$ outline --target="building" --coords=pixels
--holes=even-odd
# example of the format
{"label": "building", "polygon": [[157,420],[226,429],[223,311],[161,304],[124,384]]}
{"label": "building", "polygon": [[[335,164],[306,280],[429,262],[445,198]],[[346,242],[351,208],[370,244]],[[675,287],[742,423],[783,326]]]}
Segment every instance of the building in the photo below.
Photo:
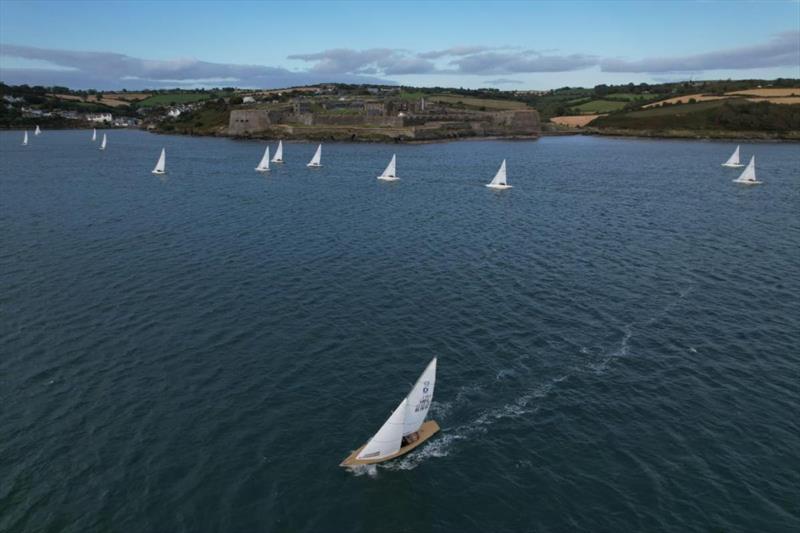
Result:
{"label": "building", "polygon": [[176,118],[180,116],[182,112],[180,109],[176,108],[170,108],[166,115],[172,118]]}
{"label": "building", "polygon": [[85,116],[85,120],[92,122],[99,122],[97,123],[106,122],[111,122],[113,119],[111,113],[90,113]]}
{"label": "building", "polygon": [[244,98],[243,96],[242,103],[244,104],[248,104],[255,103],[255,98],[251,96],[245,96]]}

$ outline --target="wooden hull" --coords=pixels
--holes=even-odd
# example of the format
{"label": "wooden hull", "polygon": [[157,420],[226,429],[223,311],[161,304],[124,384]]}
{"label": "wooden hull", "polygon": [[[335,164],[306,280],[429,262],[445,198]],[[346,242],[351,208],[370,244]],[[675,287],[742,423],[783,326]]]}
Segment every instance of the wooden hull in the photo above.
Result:
{"label": "wooden hull", "polygon": [[434,420],[430,420],[423,423],[419,430],[419,439],[415,442],[401,448],[396,453],[386,457],[378,459],[373,459],[361,460],[356,458],[366,444],[351,453],[340,465],[343,467],[353,467],[361,465],[367,465],[385,462],[399,457],[408,453],[425,442],[441,429]]}

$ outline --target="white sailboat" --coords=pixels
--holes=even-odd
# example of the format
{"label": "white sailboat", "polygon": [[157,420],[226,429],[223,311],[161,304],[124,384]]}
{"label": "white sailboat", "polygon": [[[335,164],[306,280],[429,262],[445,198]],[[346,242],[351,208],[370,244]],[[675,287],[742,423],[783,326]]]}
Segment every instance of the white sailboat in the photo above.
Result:
{"label": "white sailboat", "polygon": [[365,445],[351,453],[339,466],[352,467],[383,462],[406,454],[426,441],[441,429],[434,420],[424,421],[432,401],[436,376],[437,359],[434,358],[419,378],[409,394],[401,402],[382,426]]}
{"label": "white sailboat", "polygon": [[104,132],[100,147],[98,148],[101,150],[105,150],[107,145],[107,137],[105,133]]}
{"label": "white sailboat", "polygon": [[396,176],[396,154],[393,154],[391,161],[381,175],[377,177],[377,179],[387,181],[395,181],[401,179]]}
{"label": "white sailboat", "polygon": [[495,176],[489,184],[486,184],[486,187],[501,190],[509,189],[513,187],[507,184],[506,161],[504,158],[498,171]]}
{"label": "white sailboat", "polygon": [[96,141],[97,137],[97,133],[96,129],[93,129],[92,140],[94,142]]}
{"label": "white sailboat", "polygon": [[269,146],[267,146],[261,160],[255,170],[259,172],[266,172],[270,170],[269,163],[270,163],[269,154]]}
{"label": "white sailboat", "polygon": [[755,156],[752,156],[750,161],[739,177],[732,182],[743,184],[752,185],[757,184],[761,184],[762,182],[757,180],[756,176],[755,167]]}
{"label": "white sailboat", "polygon": [[160,156],[155,167],[152,172],[154,174],[161,175],[165,174],[165,148],[162,149]]}
{"label": "white sailboat", "polygon": [[737,145],[736,149],[726,162],[721,165],[725,167],[735,168],[739,168],[743,166],[740,162],[740,146]]}
{"label": "white sailboat", "polygon": [[22,144],[23,146],[27,146],[28,144],[28,134],[27,130],[25,130]]}
{"label": "white sailboat", "polygon": [[42,133],[40,128],[37,124],[35,128],[34,135],[36,136],[40,135]]}
{"label": "white sailboat", "polygon": [[317,149],[313,157],[309,163],[307,165],[308,167],[315,168],[321,167],[321,149],[322,145],[320,144]]}
{"label": "white sailboat", "polygon": [[284,162],[283,159],[283,148],[282,141],[279,141],[279,144],[277,148],[274,156],[271,161],[273,163],[279,164]]}

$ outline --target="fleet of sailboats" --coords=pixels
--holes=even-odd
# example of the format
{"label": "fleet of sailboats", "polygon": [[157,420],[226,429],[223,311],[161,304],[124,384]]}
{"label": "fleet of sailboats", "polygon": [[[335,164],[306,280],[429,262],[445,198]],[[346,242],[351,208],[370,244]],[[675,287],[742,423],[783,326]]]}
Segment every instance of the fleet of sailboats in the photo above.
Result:
{"label": "fleet of sailboats", "polygon": [[166,173],[165,168],[165,148],[162,148],[160,155],[155,167],[151,173],[158,175],[162,175]]}
{"label": "fleet of sailboats", "polygon": [[401,179],[396,176],[396,154],[393,155],[388,165],[381,175],[376,178],[384,181],[395,181]]}
{"label": "fleet of sailboats", "polygon": [[[267,145],[258,166],[254,169],[259,172],[265,172],[270,171],[270,163],[280,164],[284,162],[283,155],[283,143],[281,139],[278,144],[273,157],[270,159],[270,149]],[[504,159],[492,180],[485,187],[497,190],[505,190],[513,187],[507,183],[507,173],[506,160]],[[756,178],[755,156],[753,156],[738,178],[734,179],[735,183],[751,185],[764,183]],[[396,170],[397,156],[393,154],[387,166],[377,179],[384,181],[396,181],[400,179],[397,175]],[[740,148],[738,144],[732,154],[721,166],[731,168],[740,168],[744,166],[740,161]],[[312,158],[307,166],[311,168],[318,168],[322,166],[321,161],[322,144],[319,144]],[[155,167],[151,173],[155,174],[165,174],[165,148],[162,148],[160,156]],[[107,134],[103,133],[99,149],[106,150],[107,146]],[[23,133],[22,146],[28,146],[30,140],[27,129]],[[93,142],[97,140],[97,129],[93,128],[91,137]],[[42,135],[41,129],[37,124],[34,131],[34,136]]]}
{"label": "fleet of sailboats", "polygon": [[259,172],[266,172],[270,170],[269,164],[270,162],[269,150],[269,146],[267,146],[261,160],[255,170]]}
{"label": "fleet of sailboats", "polygon": [[322,145],[320,144],[311,160],[306,167],[317,168],[321,167],[321,151]]}
{"label": "fleet of sailboats", "polygon": [[506,161],[504,158],[495,176],[489,184],[486,184],[486,187],[499,190],[503,190],[512,188],[513,187],[507,184]]}
{"label": "fleet of sailboats", "polygon": [[351,453],[339,466],[346,467],[354,467],[384,462],[406,454],[422,444],[441,429],[434,420],[425,420],[432,402],[436,377],[437,358],[434,358],[425,369],[409,393],[400,403],[381,427],[369,440],[366,444]]}

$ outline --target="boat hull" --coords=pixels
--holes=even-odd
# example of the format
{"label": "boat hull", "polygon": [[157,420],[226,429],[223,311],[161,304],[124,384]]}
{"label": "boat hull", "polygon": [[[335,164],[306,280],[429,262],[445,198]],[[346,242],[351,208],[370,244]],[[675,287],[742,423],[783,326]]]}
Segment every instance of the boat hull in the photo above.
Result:
{"label": "boat hull", "polygon": [[400,180],[400,178],[395,176],[378,176],[377,178],[378,180],[387,181],[396,181]]}
{"label": "boat hull", "polygon": [[501,185],[497,184],[497,185],[490,184],[486,184],[485,186],[492,189],[499,190],[504,190],[512,188],[512,186],[510,185]]}
{"label": "boat hull", "polygon": [[152,174],[159,175],[163,175],[167,173],[164,171],[158,171],[154,170],[153,172],[152,170]]}
{"label": "boat hull", "polygon": [[740,168],[745,166],[746,165],[740,164],[729,164],[725,163],[721,165],[721,166],[729,168]]}
{"label": "boat hull", "polygon": [[307,164],[307,167],[312,168],[320,168],[323,166],[320,164]]}
{"label": "boat hull", "polygon": [[761,184],[764,182],[758,181],[747,181],[731,180],[735,183],[745,185],[754,185]]}
{"label": "boat hull", "polygon": [[366,444],[354,451],[339,465],[342,467],[354,467],[362,465],[376,464],[391,460],[406,454],[418,447],[428,440],[440,430],[438,422],[430,420],[423,423],[419,430],[419,439],[415,442],[401,448],[396,453],[386,457],[378,459],[368,459],[364,460],[356,458]]}
{"label": "boat hull", "polygon": [[268,168],[255,168],[255,171],[260,172],[268,172],[271,170]]}

